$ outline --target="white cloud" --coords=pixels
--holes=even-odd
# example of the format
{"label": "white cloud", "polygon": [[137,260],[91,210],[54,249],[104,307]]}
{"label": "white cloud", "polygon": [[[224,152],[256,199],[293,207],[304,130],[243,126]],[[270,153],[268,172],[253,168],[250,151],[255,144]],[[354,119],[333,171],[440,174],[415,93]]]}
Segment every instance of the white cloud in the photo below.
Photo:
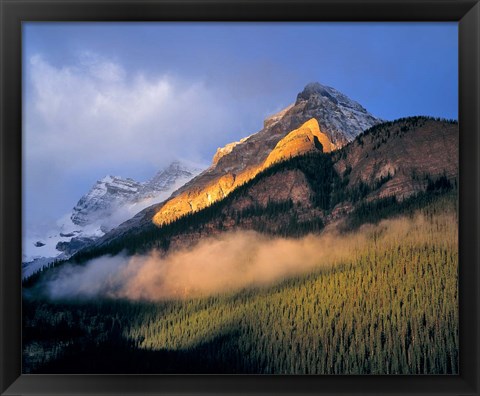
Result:
{"label": "white cloud", "polygon": [[117,163],[127,161],[133,164],[147,161],[162,165],[166,160],[176,156],[201,157],[209,144],[213,144],[223,132],[223,126],[232,115],[221,102],[216,100],[216,95],[201,82],[188,83],[167,75],[149,79],[141,74],[129,74],[117,63],[88,53],[81,56],[77,66],[57,68],[38,56],[30,58],[27,74],[31,87],[31,97],[27,98],[26,111],[26,124],[27,154],[29,159],[36,160],[47,157],[55,159],[59,166],[76,166],[74,159],[88,159],[77,163],[83,168],[109,163],[114,169]]}
{"label": "white cloud", "polygon": [[[147,77],[140,72],[130,72],[117,62],[85,51],[74,65],[57,67],[39,55],[27,59],[24,102],[24,147],[26,215],[27,223],[36,222],[47,214],[51,217],[61,215],[75,204],[79,197],[88,190],[93,182],[109,173],[133,177],[138,169],[150,169],[153,173],[174,159],[185,159],[199,163],[207,163],[217,146],[225,141],[225,136],[231,135],[235,119],[239,117],[233,106],[229,107],[212,86],[208,86],[201,81],[186,81],[168,74]],[[80,175],[84,184],[72,191],[72,179]]]}
{"label": "white cloud", "polygon": [[111,61],[106,60],[91,52],[86,51],[79,55],[80,64],[87,69],[92,76],[104,81],[108,81],[115,82],[120,81],[124,79],[126,75],[125,70],[118,64]]}

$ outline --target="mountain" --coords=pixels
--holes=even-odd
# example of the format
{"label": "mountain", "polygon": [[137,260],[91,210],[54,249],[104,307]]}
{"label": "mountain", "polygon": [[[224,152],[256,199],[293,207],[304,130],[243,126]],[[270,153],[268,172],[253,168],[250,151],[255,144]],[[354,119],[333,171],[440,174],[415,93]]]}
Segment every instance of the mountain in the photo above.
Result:
{"label": "mountain", "polygon": [[454,121],[436,119],[425,117],[411,117],[378,125],[368,130],[335,155],[335,171],[342,176],[348,190],[362,185],[377,186],[367,197],[371,200],[393,196],[401,200],[423,191],[428,187],[429,177],[437,178],[443,176],[448,180],[454,180],[458,177],[459,151],[458,123]]}
{"label": "mountain", "polygon": [[153,221],[158,225],[167,224],[187,214],[200,210],[225,197],[239,186],[255,177],[258,173],[275,162],[292,156],[299,155],[316,148],[315,144],[326,152],[340,148],[366,129],[381,122],[365,110],[361,105],[334,89],[317,83],[310,83],[297,96],[295,103],[265,120],[263,129],[237,142],[230,143],[218,149],[214,156],[210,167],[174,193],[170,199],[158,205],[149,208],[114,231],[108,238],[113,238],[132,227],[138,228]]}
{"label": "mountain", "polygon": [[[173,222],[158,226],[154,225],[155,207],[149,208],[96,242],[91,250],[79,253],[76,257],[80,261],[104,254],[114,254],[125,249],[131,252],[144,252],[154,248],[163,251],[190,246],[205,237],[237,229],[254,230],[264,233],[287,236],[298,236],[322,230],[327,225],[335,223],[348,227],[366,219],[378,219],[387,213],[399,212],[406,205],[413,205],[455,188],[458,175],[458,123],[454,121],[440,120],[427,117],[410,117],[380,124],[370,128],[345,147],[327,153],[319,146],[300,155],[274,162],[223,198],[196,212],[185,215]],[[292,131],[293,136],[315,136],[315,121],[310,121],[297,130]]]}
{"label": "mountain", "polygon": [[143,209],[166,199],[176,190],[199,173],[200,169],[174,161],[166,168],[159,171],[148,182],[139,182],[129,178],[124,179],[118,176],[107,176],[97,181],[87,193],[80,198],[70,214],[63,216],[51,230],[43,235],[34,235],[27,238],[24,247],[23,264],[24,276],[56,259],[66,259],[79,250],[88,246],[109,231],[130,218]]}
{"label": "mountain", "polygon": [[301,127],[291,132],[279,141],[270,153],[263,164],[259,167],[259,171],[263,170],[272,165],[283,160],[318,150],[326,153],[337,149],[336,145],[331,142],[326,134],[322,132],[316,119],[312,118],[301,126]]}
{"label": "mountain", "polygon": [[237,173],[233,172],[231,167],[225,168],[219,176],[212,179],[212,175],[218,174],[222,160],[233,155],[235,148],[229,154],[225,154],[214,167],[209,169],[183,188],[178,191],[176,195],[162,205],[153,217],[154,224],[161,225],[173,221],[186,214],[200,210],[225,197],[236,188],[254,177],[262,171],[277,162],[312,151],[318,150],[328,152],[336,148],[325,133],[321,131],[317,120],[312,118],[296,129],[290,132],[286,136],[279,140],[263,161],[258,161],[247,168],[240,169]]}
{"label": "mountain", "polygon": [[139,190],[136,200],[137,202],[145,199],[158,197],[160,193],[168,192],[170,193],[183,185],[183,184],[191,179],[200,172],[200,168],[193,168],[185,165],[178,161],[174,161],[166,168],[160,171],[151,179],[147,182],[143,184]]}
{"label": "mountain", "polygon": [[174,198],[157,208],[154,221],[158,225],[170,222],[186,214],[203,208],[218,200],[223,198],[240,185],[251,179],[274,161],[286,156],[294,156],[304,153],[306,149],[301,147],[299,136],[295,139],[295,143],[286,148],[287,141],[293,143],[292,131],[296,131],[300,128],[307,129],[312,127],[317,129],[325,151],[340,148],[366,129],[381,122],[365,110],[361,105],[334,89],[317,83],[310,83],[297,96],[295,103],[265,120],[263,129],[248,137],[217,150],[210,168],[180,189]]}
{"label": "mountain", "polygon": [[[151,179],[144,183],[137,182],[130,178],[124,179],[120,177],[108,176],[96,182],[89,192],[82,197],[73,209],[71,219],[74,224],[84,226],[99,222],[103,233],[131,217],[138,211],[149,205],[154,200],[158,202],[168,198],[171,193],[199,173],[200,169],[192,169],[176,161],[160,171]],[[124,209],[131,206],[134,212],[129,216],[127,212],[133,212]]]}
{"label": "mountain", "polygon": [[[386,123],[369,115],[363,107],[332,88],[315,83],[306,86],[293,105],[266,119],[262,130],[216,151],[210,167],[172,193],[168,199],[147,207],[76,254],[75,259],[81,261],[104,254],[115,254],[125,250],[129,252],[144,252],[152,248],[165,251],[194,244],[201,238],[236,229],[252,229],[263,233],[296,236],[319,231],[331,223],[342,222],[351,227],[359,216],[378,216],[422,195],[448,191],[456,186],[458,171],[458,122],[424,117],[410,117]],[[371,127],[362,131],[367,124]]]}

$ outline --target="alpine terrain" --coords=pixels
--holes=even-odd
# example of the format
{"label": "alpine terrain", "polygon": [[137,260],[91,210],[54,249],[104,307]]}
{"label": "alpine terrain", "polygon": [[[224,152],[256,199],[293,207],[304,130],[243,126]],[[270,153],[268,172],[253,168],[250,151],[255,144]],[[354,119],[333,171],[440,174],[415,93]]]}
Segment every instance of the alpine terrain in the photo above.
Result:
{"label": "alpine terrain", "polygon": [[[166,373],[339,374],[458,374],[458,218],[457,189],[459,166],[458,121],[416,115],[390,121],[380,120],[336,89],[311,82],[297,96],[293,104],[265,120],[259,132],[217,149],[208,168],[201,173],[175,164],[145,184],[111,176],[99,181],[76,205],[70,217],[73,227],[65,242],[56,243],[65,256],[24,279],[23,367],[26,373]],[[98,230],[98,235],[82,247],[75,247],[90,226]]]}
{"label": "alpine terrain", "polygon": [[200,210],[225,197],[239,186],[252,179],[263,170],[275,163],[314,150],[328,152],[342,147],[363,131],[381,122],[359,104],[332,88],[316,83],[310,83],[299,93],[295,102],[278,113],[266,119],[263,128],[256,133],[238,142],[234,142],[218,149],[214,156],[210,167],[175,192],[170,199],[148,208],[104,237],[99,243],[104,243],[129,230],[136,232],[152,222],[159,225],[173,221],[187,214]]}
{"label": "alpine terrain", "polygon": [[28,276],[33,272],[55,260],[67,258],[79,250],[87,246],[146,207],[166,199],[176,190],[199,173],[200,169],[189,166],[176,161],[165,168],[156,173],[148,182],[138,182],[130,178],[124,179],[117,176],[107,176],[97,181],[87,193],[81,197],[70,213],[62,217],[47,235],[34,235],[29,237],[24,247],[23,264],[23,277]]}

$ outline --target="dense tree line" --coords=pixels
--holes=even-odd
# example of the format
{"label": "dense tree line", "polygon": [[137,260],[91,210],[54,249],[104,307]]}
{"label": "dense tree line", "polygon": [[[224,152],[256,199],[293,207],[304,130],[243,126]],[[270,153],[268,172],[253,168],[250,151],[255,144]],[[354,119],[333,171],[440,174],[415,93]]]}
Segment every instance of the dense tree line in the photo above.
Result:
{"label": "dense tree line", "polygon": [[377,223],[384,219],[410,212],[423,208],[436,201],[438,197],[445,194],[455,201],[457,194],[457,190],[452,188],[452,183],[443,176],[437,179],[430,179],[429,186],[425,192],[415,194],[410,197],[400,201],[394,196],[390,196],[369,202],[363,202],[358,205],[353,212],[349,214],[341,228],[344,231],[351,231],[356,229],[366,223]]}

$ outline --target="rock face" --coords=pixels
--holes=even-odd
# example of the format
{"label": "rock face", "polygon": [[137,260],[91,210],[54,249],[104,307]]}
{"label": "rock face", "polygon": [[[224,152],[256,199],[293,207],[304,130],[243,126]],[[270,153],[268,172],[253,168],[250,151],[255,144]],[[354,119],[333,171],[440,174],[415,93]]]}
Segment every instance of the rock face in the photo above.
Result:
{"label": "rock face", "polygon": [[262,130],[238,142],[231,143],[217,150],[210,168],[177,191],[174,198],[146,212],[147,217],[154,211],[153,220],[155,224],[160,225],[173,221],[181,216],[203,208],[224,197],[237,187],[254,177],[267,166],[280,159],[305,153],[315,144],[315,137],[325,152],[340,148],[363,131],[381,121],[370,114],[359,104],[332,88],[317,83],[307,84],[303,91],[298,94],[295,104],[266,119]]}
{"label": "rock face", "polygon": [[331,152],[336,147],[320,129],[316,119],[312,118],[297,129],[293,130],[277,143],[264,161],[234,173],[228,172],[204,185],[198,184],[177,195],[163,204],[153,217],[153,222],[158,226],[175,220],[186,214],[200,210],[225,197],[236,188],[248,181],[273,164],[312,151],[319,150],[325,152]]}
{"label": "rock face", "polygon": [[361,132],[382,121],[373,116],[363,107],[359,104],[333,88],[316,83],[310,83],[305,88],[297,97],[294,108],[305,116],[315,118],[319,123],[321,130],[326,132],[330,140],[334,143],[340,146],[355,138]]}
{"label": "rock face", "polygon": [[90,237],[74,237],[70,241],[58,242],[56,248],[59,252],[63,252],[66,257],[68,257],[83,248],[95,241],[95,238]]}
{"label": "rock face", "polygon": [[285,137],[279,141],[275,147],[270,153],[262,166],[262,170],[277,162],[312,151],[316,149],[320,150],[325,153],[330,152],[336,149],[336,145],[331,142],[325,133],[321,133],[317,120],[313,118],[299,128],[291,132]]}
{"label": "rock face", "polygon": [[217,166],[216,165],[220,159],[226,155],[230,154],[235,147],[236,146],[246,141],[249,137],[246,137],[237,142],[233,142],[228,144],[221,148],[218,148],[213,158],[212,163],[213,166]]}
{"label": "rock face", "polygon": [[294,105],[295,104],[292,104],[287,107],[279,112],[274,114],[270,116],[264,120],[264,129],[269,127],[281,120],[285,115]]}
{"label": "rock face", "polygon": [[200,169],[187,166],[178,161],[174,161],[166,168],[160,171],[151,179],[140,187],[137,198],[135,196],[135,201],[137,202],[147,198],[153,198],[164,192],[173,192],[173,189],[180,184],[182,185],[191,179],[201,171]]}
{"label": "rock face", "polygon": [[275,174],[269,177],[264,178],[253,186],[241,197],[235,199],[229,209],[232,212],[245,210],[252,207],[265,207],[270,203],[279,203],[291,200],[293,204],[299,207],[301,206],[310,210],[313,206],[310,201],[310,197],[312,193],[308,183],[303,173],[299,170],[287,170]]}

